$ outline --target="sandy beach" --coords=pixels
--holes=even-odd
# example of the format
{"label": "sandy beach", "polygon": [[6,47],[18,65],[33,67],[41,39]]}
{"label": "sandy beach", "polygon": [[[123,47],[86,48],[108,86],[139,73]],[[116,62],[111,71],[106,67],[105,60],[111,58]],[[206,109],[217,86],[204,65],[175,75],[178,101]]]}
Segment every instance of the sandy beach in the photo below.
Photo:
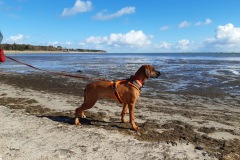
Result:
{"label": "sandy beach", "polygon": [[99,100],[95,106],[86,112],[87,119],[82,119],[82,126],[77,126],[73,125],[74,110],[83,102],[83,90],[85,86],[89,81],[81,79],[77,80],[73,80],[69,78],[44,74],[29,74],[7,73],[0,72],[0,79],[0,160],[25,159],[112,159],[144,159],[148,160],[155,159],[220,159],[240,159],[240,96],[222,96],[208,97],[193,95],[164,93],[157,95],[153,98],[146,95],[140,96],[135,112],[137,124],[141,127],[141,132],[132,131],[130,123],[120,123],[121,106],[114,101],[106,100]]}
{"label": "sandy beach", "polygon": [[85,53],[90,54],[98,54],[107,53],[105,52],[85,52],[69,51],[45,51],[39,50],[35,51],[29,50],[31,51],[18,51],[12,50],[8,50],[3,52],[6,54],[44,54],[42,53],[51,54],[75,54],[73,53],[78,54],[87,54]]}

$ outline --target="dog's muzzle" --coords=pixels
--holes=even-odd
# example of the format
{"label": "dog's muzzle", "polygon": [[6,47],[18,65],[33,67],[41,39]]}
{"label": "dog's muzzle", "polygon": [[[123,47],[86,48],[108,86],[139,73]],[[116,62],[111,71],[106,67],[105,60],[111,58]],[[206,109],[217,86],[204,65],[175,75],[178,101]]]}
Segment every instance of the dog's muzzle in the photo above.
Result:
{"label": "dog's muzzle", "polygon": [[153,78],[158,78],[161,74],[159,71],[155,71],[155,75],[157,75]]}

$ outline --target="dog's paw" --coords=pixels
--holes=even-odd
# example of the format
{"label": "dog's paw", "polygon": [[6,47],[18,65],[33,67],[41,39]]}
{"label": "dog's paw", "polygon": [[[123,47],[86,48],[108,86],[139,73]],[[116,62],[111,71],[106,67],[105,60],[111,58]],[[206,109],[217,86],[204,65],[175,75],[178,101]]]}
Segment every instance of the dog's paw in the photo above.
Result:
{"label": "dog's paw", "polygon": [[87,119],[86,115],[82,115],[81,118],[85,119],[86,117]]}
{"label": "dog's paw", "polygon": [[141,128],[137,126],[133,128],[135,131],[140,131],[141,129]]}
{"label": "dog's paw", "polygon": [[125,118],[121,118],[122,123],[126,123],[127,121]]}
{"label": "dog's paw", "polygon": [[75,120],[75,125],[80,125],[79,119],[77,117]]}

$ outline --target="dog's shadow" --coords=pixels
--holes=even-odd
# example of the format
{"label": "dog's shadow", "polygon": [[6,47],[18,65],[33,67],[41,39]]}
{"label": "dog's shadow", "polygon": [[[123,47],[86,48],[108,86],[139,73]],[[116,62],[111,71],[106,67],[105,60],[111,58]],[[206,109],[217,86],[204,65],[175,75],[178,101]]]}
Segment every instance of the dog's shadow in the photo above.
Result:
{"label": "dog's shadow", "polygon": [[[121,121],[115,122],[116,121],[110,122],[108,122],[101,120],[94,119],[93,117],[88,117],[86,118],[82,118],[80,119],[81,125],[86,126],[94,126],[103,128],[108,129],[119,129],[128,130],[132,130],[130,124],[119,122]],[[74,125],[75,118],[68,116],[58,116],[46,115],[42,115],[40,116],[36,116],[39,118],[47,118],[53,121],[69,125]]]}
{"label": "dog's shadow", "polygon": [[53,121],[66,124],[71,125],[75,124],[74,123],[74,118],[67,116],[54,116],[46,115],[42,115],[40,116],[36,116],[39,118],[47,118]]}

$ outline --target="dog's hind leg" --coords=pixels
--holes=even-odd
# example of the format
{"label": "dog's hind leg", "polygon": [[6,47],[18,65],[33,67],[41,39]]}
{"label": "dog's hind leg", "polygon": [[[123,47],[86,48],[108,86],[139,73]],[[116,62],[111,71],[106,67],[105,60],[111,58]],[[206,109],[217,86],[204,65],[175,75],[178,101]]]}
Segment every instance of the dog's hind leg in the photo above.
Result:
{"label": "dog's hind leg", "polygon": [[80,124],[78,116],[80,115],[78,114],[81,114],[81,118],[85,118],[84,111],[93,107],[95,104],[97,100],[95,100],[91,102],[85,102],[80,106],[82,107],[76,108],[75,113],[75,125],[79,125]]}
{"label": "dog's hind leg", "polygon": [[[86,96],[86,89],[84,89],[84,103],[86,103],[87,100],[87,96]],[[86,118],[86,116],[85,116],[84,111],[81,112],[80,114],[81,114],[81,118]],[[78,110],[76,109],[76,110]],[[76,111],[76,112],[78,112]]]}
{"label": "dog's hind leg", "polygon": [[125,103],[123,106],[122,112],[121,115],[121,121],[124,123],[128,122],[127,121],[125,118],[126,113],[128,109],[128,104]]}
{"label": "dog's hind leg", "polygon": [[90,93],[86,91],[86,88],[84,91],[84,102],[81,106],[81,107],[76,108],[75,113],[75,125],[79,125],[80,124],[78,116],[80,115],[78,114],[81,114],[81,118],[86,118],[85,114],[84,116],[84,111],[93,107],[95,104],[97,100],[97,98],[93,96],[93,98],[91,93],[90,95]]}

